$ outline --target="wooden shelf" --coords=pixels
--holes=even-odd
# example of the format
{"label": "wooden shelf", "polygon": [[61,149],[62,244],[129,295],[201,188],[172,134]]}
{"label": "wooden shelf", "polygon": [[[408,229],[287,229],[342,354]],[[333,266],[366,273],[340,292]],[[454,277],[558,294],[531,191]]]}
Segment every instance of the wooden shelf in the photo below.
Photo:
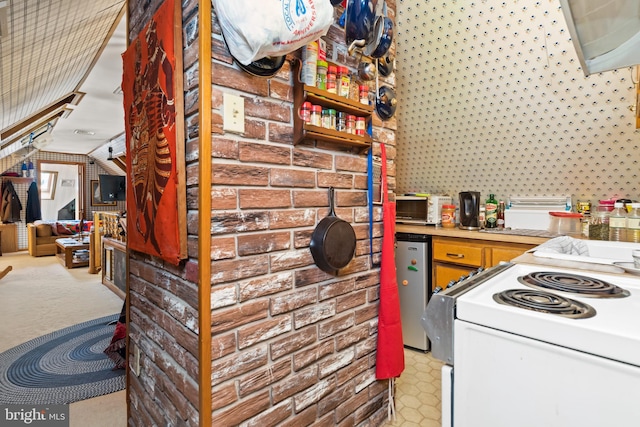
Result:
{"label": "wooden shelf", "polygon": [[351,99],[333,94],[315,87],[304,84],[299,80],[300,62],[296,60],[293,65],[295,78],[294,87],[294,146],[305,140],[323,141],[339,145],[347,146],[355,149],[359,152],[363,152],[370,148],[373,141],[369,133],[362,136],[316,126],[303,122],[298,113],[302,104],[307,101],[314,105],[319,105],[325,108],[332,108],[339,112],[344,112],[359,117],[365,117],[368,128],[372,120],[373,106],[363,104]]}
{"label": "wooden shelf", "polygon": [[5,176],[1,176],[2,179],[11,181],[14,183],[22,183],[24,184],[33,182],[36,179],[32,177],[23,177]]}

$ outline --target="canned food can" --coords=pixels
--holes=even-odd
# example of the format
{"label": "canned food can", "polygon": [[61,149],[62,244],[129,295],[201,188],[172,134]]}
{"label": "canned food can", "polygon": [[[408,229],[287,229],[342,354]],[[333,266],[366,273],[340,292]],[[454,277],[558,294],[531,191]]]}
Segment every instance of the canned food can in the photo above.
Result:
{"label": "canned food can", "polygon": [[589,201],[584,202],[580,201],[578,201],[576,205],[576,208],[577,212],[585,214],[590,214],[591,204]]}

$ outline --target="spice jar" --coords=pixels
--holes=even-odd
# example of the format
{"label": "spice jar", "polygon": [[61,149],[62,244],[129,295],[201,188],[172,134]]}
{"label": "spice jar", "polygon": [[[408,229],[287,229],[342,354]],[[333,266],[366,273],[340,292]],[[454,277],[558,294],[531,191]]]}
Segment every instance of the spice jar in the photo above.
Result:
{"label": "spice jar", "polygon": [[609,214],[608,205],[603,206],[598,206],[594,212],[593,209],[590,216],[590,220],[588,228],[589,239],[594,240],[602,240],[609,241]]}
{"label": "spice jar", "polygon": [[327,70],[326,83],[326,88],[327,92],[336,94],[337,93],[336,78],[337,68],[333,65],[329,65]]}
{"label": "spice jar", "polygon": [[336,129],[336,110],[334,109],[323,109],[322,112],[322,126],[323,128],[332,129]]}
{"label": "spice jar", "polygon": [[319,89],[326,90],[326,84],[328,65],[326,61],[322,60],[317,60],[317,64],[316,85]]}
{"label": "spice jar", "polygon": [[366,85],[360,85],[359,88],[359,99],[360,103],[367,105],[369,105],[369,87]]}
{"label": "spice jar", "polygon": [[356,118],[355,129],[355,134],[357,135],[364,136],[366,132],[366,122],[364,117],[358,117]]}
{"label": "spice jar", "polygon": [[310,122],[311,108],[311,103],[309,102],[304,102],[301,107],[300,110],[300,116],[303,121],[303,122],[308,123]]}
{"label": "spice jar", "polygon": [[447,228],[451,228],[455,227],[455,205],[447,204],[443,204],[441,211],[441,223],[442,227]]}
{"label": "spice jar", "polygon": [[338,72],[337,77],[337,86],[338,84],[337,94],[344,97],[349,97],[350,77],[348,68],[343,66],[339,66],[337,72]]}
{"label": "spice jar", "polygon": [[347,115],[346,118],[346,132],[351,134],[355,134],[355,123],[356,119],[355,115]]}
{"label": "spice jar", "polygon": [[312,105],[311,108],[310,116],[310,120],[309,124],[320,127],[322,125],[321,118],[322,107],[319,105]]}
{"label": "spice jar", "polygon": [[337,115],[336,130],[341,132],[345,132],[346,130],[346,117],[347,117],[346,113],[342,112],[338,112]]}

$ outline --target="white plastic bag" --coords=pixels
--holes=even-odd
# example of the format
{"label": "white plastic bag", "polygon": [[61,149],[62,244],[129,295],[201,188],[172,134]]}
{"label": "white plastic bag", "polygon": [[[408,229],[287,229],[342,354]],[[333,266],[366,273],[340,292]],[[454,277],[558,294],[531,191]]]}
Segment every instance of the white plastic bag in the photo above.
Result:
{"label": "white plastic bag", "polygon": [[243,65],[248,65],[252,62],[268,56],[282,56],[294,51],[308,43],[325,35],[332,23],[334,10],[329,0],[212,0],[225,40],[233,57]]}

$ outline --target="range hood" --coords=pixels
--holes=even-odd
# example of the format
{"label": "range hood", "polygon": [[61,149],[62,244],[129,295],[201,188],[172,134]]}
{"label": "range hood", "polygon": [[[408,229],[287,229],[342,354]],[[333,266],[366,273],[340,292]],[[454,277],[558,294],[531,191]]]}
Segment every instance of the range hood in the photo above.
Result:
{"label": "range hood", "polygon": [[561,7],[565,18],[585,76],[592,74],[610,70],[634,66],[640,63],[640,1],[636,0],[560,0]]}

